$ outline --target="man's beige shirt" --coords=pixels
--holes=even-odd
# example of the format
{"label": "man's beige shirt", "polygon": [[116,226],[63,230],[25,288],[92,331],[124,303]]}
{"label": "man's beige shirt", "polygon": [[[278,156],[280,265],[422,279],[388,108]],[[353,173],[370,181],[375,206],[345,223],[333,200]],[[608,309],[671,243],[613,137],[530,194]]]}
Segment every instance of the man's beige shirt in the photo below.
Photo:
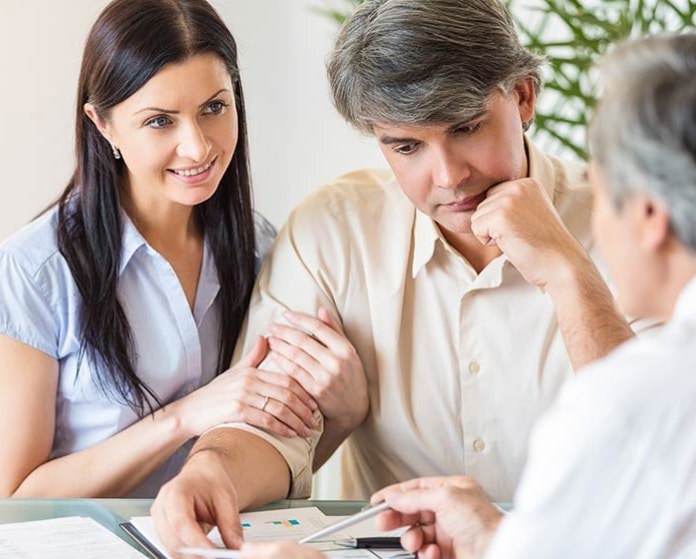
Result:
{"label": "man's beige shirt", "polygon": [[[345,443],[342,468],[342,491],[344,498],[365,498],[383,486],[417,476],[465,474],[475,477],[494,501],[511,501],[525,462],[528,437],[534,421],[546,410],[565,380],[573,374],[549,296],[527,283],[505,256],[494,259],[479,275],[443,238],[433,220],[416,210],[389,173],[376,171],[363,171],[346,175],[308,197],[289,217],[260,273],[251,303],[248,321],[237,349],[237,358],[249,350],[271,321],[280,321],[286,308],[313,314],[323,305],[337,316],[360,356],[369,382],[370,410],[366,420]],[[590,251],[591,194],[581,179],[581,170],[546,155],[529,143],[530,175],[543,185],[570,232]],[[292,476],[292,497],[310,494],[313,450],[318,438],[276,438],[249,426],[239,426],[265,437],[287,459]]]}

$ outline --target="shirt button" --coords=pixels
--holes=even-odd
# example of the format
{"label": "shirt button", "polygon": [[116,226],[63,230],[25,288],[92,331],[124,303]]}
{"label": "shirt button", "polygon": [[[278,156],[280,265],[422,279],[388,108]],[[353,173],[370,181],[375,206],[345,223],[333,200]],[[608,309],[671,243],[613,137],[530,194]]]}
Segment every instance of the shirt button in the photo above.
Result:
{"label": "shirt button", "polygon": [[473,447],[476,452],[482,452],[485,448],[485,443],[480,439],[476,439],[473,443]]}
{"label": "shirt button", "polygon": [[479,363],[474,361],[469,364],[469,370],[472,375],[477,375],[480,371],[481,367],[480,367]]}

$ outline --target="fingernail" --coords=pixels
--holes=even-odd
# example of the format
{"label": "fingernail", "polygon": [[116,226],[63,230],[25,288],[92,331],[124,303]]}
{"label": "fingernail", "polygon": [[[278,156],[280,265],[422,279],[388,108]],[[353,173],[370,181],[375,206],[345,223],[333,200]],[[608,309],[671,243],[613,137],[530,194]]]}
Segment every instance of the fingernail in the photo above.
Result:
{"label": "fingernail", "polygon": [[278,329],[278,327],[275,323],[271,323],[268,327],[268,330],[273,333],[277,333]]}
{"label": "fingernail", "polygon": [[295,317],[295,313],[292,311],[285,311],[283,315],[285,318],[291,321],[293,321]]}

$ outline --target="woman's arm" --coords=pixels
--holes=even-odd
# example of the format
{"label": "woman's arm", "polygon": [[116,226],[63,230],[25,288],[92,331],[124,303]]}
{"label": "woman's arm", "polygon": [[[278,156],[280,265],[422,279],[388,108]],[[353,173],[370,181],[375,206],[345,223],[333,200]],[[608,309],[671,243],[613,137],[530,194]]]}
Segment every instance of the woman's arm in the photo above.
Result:
{"label": "woman's arm", "polygon": [[0,496],[21,497],[116,497],[128,494],[169,458],[183,443],[213,426],[226,421],[246,421],[285,436],[302,435],[313,425],[312,407],[317,407],[296,382],[289,383],[286,375],[261,372],[264,379],[254,367],[266,353],[265,343],[258,343],[252,352],[233,368],[191,394],[149,415],[115,435],[87,449],[49,461],[55,429],[55,411],[59,372],[58,362],[44,353],[4,335],[0,335],[0,424],[5,426],[5,435],[0,438]]}

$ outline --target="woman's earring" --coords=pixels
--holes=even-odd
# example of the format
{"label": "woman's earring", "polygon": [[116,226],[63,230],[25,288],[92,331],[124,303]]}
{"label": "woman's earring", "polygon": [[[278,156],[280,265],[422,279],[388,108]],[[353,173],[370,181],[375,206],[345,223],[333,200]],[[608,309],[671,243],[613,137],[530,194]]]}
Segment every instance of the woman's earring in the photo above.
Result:
{"label": "woman's earring", "polygon": [[112,146],[112,150],[114,159],[118,160],[122,159],[122,157],[121,153],[117,147],[116,146]]}
{"label": "woman's earring", "polygon": [[527,122],[522,122],[522,127],[524,132],[528,131],[531,125],[531,121],[525,121]]}

